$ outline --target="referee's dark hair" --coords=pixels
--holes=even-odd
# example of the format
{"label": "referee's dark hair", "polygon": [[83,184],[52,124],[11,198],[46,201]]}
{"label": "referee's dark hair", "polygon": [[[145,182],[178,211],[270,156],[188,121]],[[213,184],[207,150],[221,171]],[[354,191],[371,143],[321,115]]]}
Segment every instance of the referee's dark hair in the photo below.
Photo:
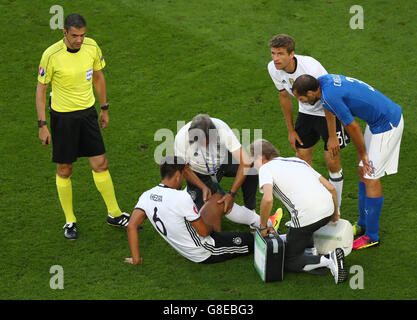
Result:
{"label": "referee's dark hair", "polygon": [[86,22],[84,18],[81,15],[77,14],[71,14],[67,16],[64,21],[64,29],[68,31],[70,27],[75,27],[73,28],[79,29],[85,27],[86,27]]}
{"label": "referee's dark hair", "polygon": [[317,91],[319,88],[320,84],[318,80],[312,76],[307,74],[306,74],[299,76],[293,84],[292,89],[293,92],[296,91],[298,95],[302,96],[306,96],[308,91]]}
{"label": "referee's dark hair", "polygon": [[166,178],[170,178],[174,175],[176,171],[183,171],[186,165],[184,159],[181,157],[172,155],[168,155],[168,156],[163,157],[160,163],[160,174],[162,179]]}

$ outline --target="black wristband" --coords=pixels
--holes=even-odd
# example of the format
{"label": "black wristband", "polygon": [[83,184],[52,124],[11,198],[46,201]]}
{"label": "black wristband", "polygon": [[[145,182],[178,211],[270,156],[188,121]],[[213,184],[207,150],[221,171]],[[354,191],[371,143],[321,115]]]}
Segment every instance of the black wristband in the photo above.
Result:
{"label": "black wristband", "polygon": [[263,228],[258,229],[261,231],[268,229],[270,227],[265,227]]}
{"label": "black wristband", "polygon": [[38,120],[38,128],[40,128],[47,125],[47,121]]}
{"label": "black wristband", "polygon": [[101,110],[108,110],[109,108],[109,104],[107,103],[106,105],[102,106],[101,105]]}
{"label": "black wristband", "polygon": [[229,191],[228,194],[229,194],[234,198],[238,197],[237,196],[237,193],[235,193],[231,191]]}

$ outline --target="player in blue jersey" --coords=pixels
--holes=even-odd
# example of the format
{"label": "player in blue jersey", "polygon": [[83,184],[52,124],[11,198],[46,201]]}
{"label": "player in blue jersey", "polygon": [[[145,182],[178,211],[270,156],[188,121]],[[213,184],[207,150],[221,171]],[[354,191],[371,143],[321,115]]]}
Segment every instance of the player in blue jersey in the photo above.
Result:
{"label": "player in blue jersey", "polygon": [[[303,102],[313,104],[320,99],[325,109],[327,121],[335,121],[335,116],[341,121],[355,145],[358,154],[360,179],[358,196],[359,208],[359,220],[354,227],[355,234],[361,236],[353,243],[353,250],[374,246],[380,244],[379,233],[379,219],[383,203],[383,196],[380,178],[387,174],[393,174],[397,172],[401,139],[404,125],[401,107],[393,102],[381,93],[363,81],[341,75],[327,74],[317,79],[309,75],[302,75],[294,82],[292,90],[296,98]],[[364,135],[354,116],[363,120],[367,123]]]}

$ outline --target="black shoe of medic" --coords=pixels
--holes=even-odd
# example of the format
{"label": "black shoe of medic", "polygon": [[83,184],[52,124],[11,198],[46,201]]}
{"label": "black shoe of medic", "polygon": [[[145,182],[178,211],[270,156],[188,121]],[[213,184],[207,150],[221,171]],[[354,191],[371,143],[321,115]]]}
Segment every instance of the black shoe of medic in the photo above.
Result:
{"label": "black shoe of medic", "polygon": [[130,216],[128,213],[123,212],[121,216],[117,217],[113,217],[109,214],[108,213],[107,219],[107,223],[112,226],[124,227],[128,227],[127,226],[129,222]]}
{"label": "black shoe of medic", "polygon": [[65,230],[64,233],[64,237],[69,240],[76,240],[77,238],[77,234],[76,223],[72,223],[66,223],[63,228]]}

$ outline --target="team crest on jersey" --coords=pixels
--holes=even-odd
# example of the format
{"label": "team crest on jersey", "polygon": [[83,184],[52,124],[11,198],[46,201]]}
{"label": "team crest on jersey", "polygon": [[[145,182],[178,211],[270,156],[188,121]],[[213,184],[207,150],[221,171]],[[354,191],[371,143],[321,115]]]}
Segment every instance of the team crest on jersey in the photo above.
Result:
{"label": "team crest on jersey", "polygon": [[93,68],[89,69],[86,71],[86,80],[89,81],[91,80],[93,73]]}
{"label": "team crest on jersey", "polygon": [[151,200],[157,202],[162,202],[163,199],[162,195],[152,194],[151,193],[150,198]]}
{"label": "team crest on jersey", "polygon": [[193,201],[195,201],[197,197],[197,193],[195,191],[191,190],[190,192],[189,190],[189,193]]}
{"label": "team crest on jersey", "polygon": [[39,68],[39,74],[42,78],[45,74],[45,71],[43,67],[41,65]]}
{"label": "team crest on jersey", "polygon": [[242,238],[240,237],[234,237],[236,238],[232,238],[234,239],[232,240],[234,244],[239,245],[242,243]]}
{"label": "team crest on jersey", "polygon": [[290,78],[289,77],[289,81],[291,85],[292,86],[294,82],[294,79]]}
{"label": "team crest on jersey", "polygon": [[193,209],[196,214],[200,213],[198,211],[198,210],[194,204]]}

